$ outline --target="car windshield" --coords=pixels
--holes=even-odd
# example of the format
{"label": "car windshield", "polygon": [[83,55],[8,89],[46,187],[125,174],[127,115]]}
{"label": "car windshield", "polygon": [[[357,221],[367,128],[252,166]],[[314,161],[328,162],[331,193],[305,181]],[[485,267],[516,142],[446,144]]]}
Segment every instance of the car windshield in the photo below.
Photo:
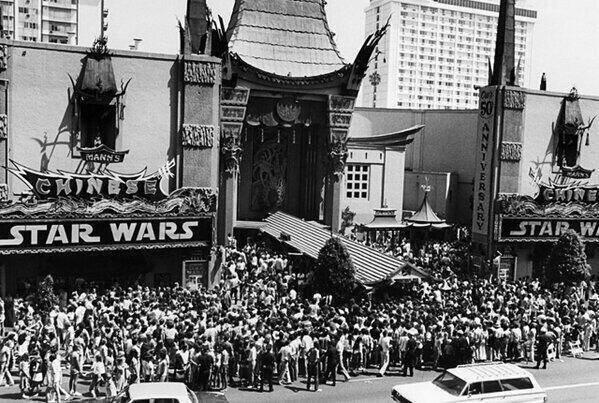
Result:
{"label": "car windshield", "polygon": [[445,372],[437,377],[432,383],[449,393],[455,396],[459,396],[462,391],[466,385],[465,381],[448,372]]}

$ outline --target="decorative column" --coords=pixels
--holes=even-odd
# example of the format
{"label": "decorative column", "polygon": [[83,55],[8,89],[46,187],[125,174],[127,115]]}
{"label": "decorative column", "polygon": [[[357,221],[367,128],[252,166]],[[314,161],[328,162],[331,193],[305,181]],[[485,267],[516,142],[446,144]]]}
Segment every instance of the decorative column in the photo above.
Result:
{"label": "decorative column", "polygon": [[181,160],[179,186],[186,187],[204,187],[216,189],[218,185],[218,139],[219,129],[218,125],[219,103],[220,65],[215,58],[197,55],[185,55],[183,61],[183,103],[181,124],[179,132],[179,139]]}
{"label": "decorative column", "polygon": [[[9,127],[8,104],[9,101],[8,92],[9,81],[7,79],[8,75],[9,59],[8,55],[9,49],[8,45],[2,44],[0,47],[0,145],[0,166],[8,166],[8,148]],[[8,172],[6,169],[3,177],[0,181],[0,202],[5,201],[8,197]]]}
{"label": "decorative column", "polygon": [[232,234],[237,218],[237,200],[239,167],[242,154],[241,134],[243,130],[245,115],[251,89],[242,87],[228,88],[223,87],[221,91],[221,150],[219,216],[219,226],[218,241],[223,245],[228,234]]}
{"label": "decorative column", "polygon": [[349,154],[347,145],[348,139],[349,128],[351,124],[353,111],[355,106],[355,97],[349,96],[338,96],[330,95],[328,99],[329,133],[329,160],[330,164],[325,207],[325,220],[327,224],[331,226],[333,232],[337,233],[340,227],[342,207],[341,208],[342,188],[342,180],[345,173],[345,166]]}

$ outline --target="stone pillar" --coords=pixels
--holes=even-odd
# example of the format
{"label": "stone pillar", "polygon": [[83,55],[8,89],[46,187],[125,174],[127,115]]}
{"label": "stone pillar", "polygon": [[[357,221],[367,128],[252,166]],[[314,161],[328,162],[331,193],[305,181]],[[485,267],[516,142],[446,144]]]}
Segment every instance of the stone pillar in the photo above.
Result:
{"label": "stone pillar", "polygon": [[218,121],[219,117],[219,108],[220,60],[215,58],[197,55],[186,55],[183,60],[183,97],[182,116],[179,135],[180,151],[180,177],[177,185],[184,187],[203,187],[216,189],[218,185],[218,161],[219,153],[218,149],[219,131]]}
{"label": "stone pillar", "polygon": [[520,193],[520,179],[522,146],[524,111],[526,104],[526,94],[522,89],[514,87],[507,87],[502,90],[501,96],[503,100],[502,106],[503,110],[503,118],[500,135],[499,154],[500,174],[499,193]]}
{"label": "stone pillar", "polygon": [[340,229],[342,206],[340,205],[342,196],[342,180],[345,173],[345,167],[348,156],[348,147],[347,147],[349,128],[351,124],[352,116],[355,105],[355,97],[351,96],[340,96],[330,95],[328,99],[329,135],[329,158],[330,166],[329,170],[325,209],[325,223],[331,226],[332,231],[336,233]]}
{"label": "stone pillar", "polygon": [[241,139],[246,111],[250,93],[250,89],[241,87],[231,88],[223,87],[221,91],[221,149],[219,213],[220,223],[219,227],[218,240],[220,244],[224,244],[228,233],[232,233],[237,219],[237,207],[239,166],[242,155],[242,144]]}
{"label": "stone pillar", "polygon": [[[178,159],[177,169],[176,188],[184,187],[209,189],[216,195],[218,186],[219,148],[218,144],[219,136],[219,90],[221,83],[221,59],[202,55],[184,55],[180,61],[180,75],[182,83],[179,131],[176,140],[176,147]],[[198,257],[208,260],[208,280],[214,278],[216,271],[219,267],[214,248],[202,250],[189,250],[183,255],[182,259],[194,259]],[[212,245],[216,244],[217,212],[211,212],[213,225],[212,234]]]}

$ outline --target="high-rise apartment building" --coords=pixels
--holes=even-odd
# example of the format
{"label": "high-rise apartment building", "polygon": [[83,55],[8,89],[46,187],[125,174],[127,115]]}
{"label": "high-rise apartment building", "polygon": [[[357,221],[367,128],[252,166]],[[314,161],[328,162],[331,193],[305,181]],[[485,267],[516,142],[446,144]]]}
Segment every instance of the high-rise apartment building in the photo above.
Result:
{"label": "high-rise apartment building", "polygon": [[[370,107],[424,109],[453,109],[476,108],[478,103],[478,90],[474,87],[488,84],[489,61],[493,62],[499,13],[499,0],[372,0],[366,11],[366,34],[370,34],[389,20],[391,29],[380,44],[362,86],[362,106]],[[518,8],[516,14],[516,56],[519,85],[529,85],[532,50],[532,35],[537,12],[530,9]]]}
{"label": "high-rise apartment building", "polygon": [[[2,28],[5,36],[18,40],[57,43],[76,45],[80,43],[80,30],[84,29],[89,32],[94,31],[97,37],[100,33],[102,6],[102,0],[0,0],[2,15]],[[97,20],[83,22],[80,15],[94,15],[98,16]],[[81,43],[83,45],[91,45],[88,43]]]}

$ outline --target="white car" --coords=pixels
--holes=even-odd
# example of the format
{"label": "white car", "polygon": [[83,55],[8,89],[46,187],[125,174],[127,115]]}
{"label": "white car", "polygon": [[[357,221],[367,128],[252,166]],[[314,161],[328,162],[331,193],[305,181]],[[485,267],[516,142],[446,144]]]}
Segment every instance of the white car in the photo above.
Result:
{"label": "white car", "polygon": [[496,363],[464,365],[446,371],[430,382],[422,382],[395,386],[392,391],[393,400],[400,403],[442,403],[469,402],[542,403],[547,401],[547,395],[529,372],[514,364]]}
{"label": "white car", "polygon": [[116,397],[112,402],[123,403],[198,403],[198,399],[196,395],[186,387],[184,383],[170,382],[156,382],[152,383],[140,383],[132,384]]}

